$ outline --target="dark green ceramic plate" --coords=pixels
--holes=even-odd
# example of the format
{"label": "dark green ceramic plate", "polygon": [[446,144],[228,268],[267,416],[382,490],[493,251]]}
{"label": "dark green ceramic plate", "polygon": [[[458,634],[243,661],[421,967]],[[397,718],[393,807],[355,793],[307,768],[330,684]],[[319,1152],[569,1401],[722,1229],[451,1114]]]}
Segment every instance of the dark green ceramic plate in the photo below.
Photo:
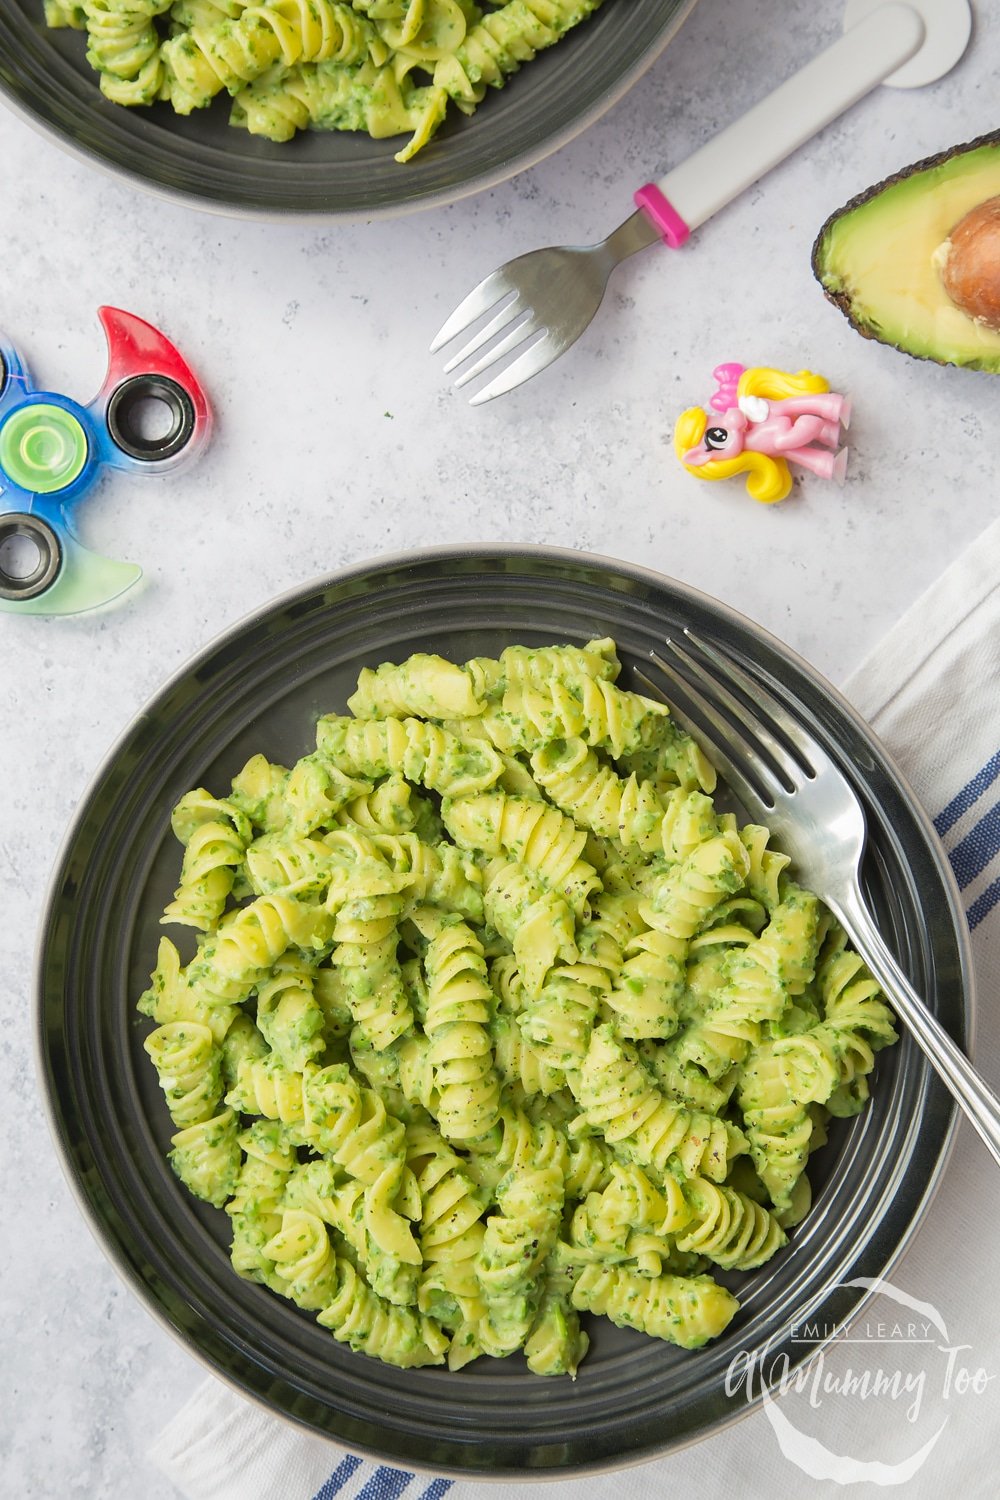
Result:
{"label": "dark green ceramic plate", "polygon": [[227,100],[182,119],[165,105],[129,110],[105,101],[85,57],[85,37],[77,31],[45,29],[41,0],[5,0],[0,6],[0,91],[25,116],[86,157],[143,186],[204,208],[261,216],[304,215],[369,218],[445,203],[498,183],[551,154],[616,102],[661,52],[695,5],[695,0],[611,0],[554,47],[538,55],[470,117],[458,116],[446,122],[433,142],[411,162],[401,166],[392,159],[401,141],[375,141],[351,132],[306,132],[287,144],[276,145],[229,126]]}
{"label": "dark green ceramic plate", "polygon": [[596,1321],[592,1349],[575,1382],[530,1376],[520,1359],[479,1362],[456,1374],[437,1369],[402,1372],[350,1352],[292,1304],[234,1276],[227,1258],[227,1217],[189,1197],[164,1160],[171,1127],[141,1040],[150,1025],[133,1008],[154,963],[161,912],[176,883],[180,852],[169,830],[170,809],[185,790],[200,784],[221,792],[253,752],[289,763],[311,748],[317,715],[343,708],[361,667],[422,649],[461,660],[506,646],[615,637],[627,670],[684,624],[729,652],[798,707],[859,792],[872,830],[864,878],[882,930],[913,982],[954,1037],[967,1045],[971,1018],[970,961],[964,916],[938,839],[878,742],[831,687],[771,637],[723,606],[677,583],[624,564],[546,548],[431,551],[362,566],[287,594],[220,638],[174,678],[127,729],[81,806],[60,859],[41,933],[37,1014],[42,1082],[67,1175],[106,1252],[150,1310],[217,1373],[269,1408],[357,1450],[442,1473],[563,1477],[653,1456],[708,1435],[748,1410],[743,1391],[726,1392],[726,1367],[739,1349],[786,1353],[793,1369],[820,1346],[789,1334],[805,1318],[830,1329],[860,1306],[868,1293],[845,1282],[886,1273],[913,1234],[943,1167],[954,1123],[952,1104],[909,1039],[880,1054],[870,1108],[838,1129],[812,1163],[815,1207],[784,1250],[758,1272],[724,1278],[739,1292],[742,1308],[722,1339],[689,1353]]}

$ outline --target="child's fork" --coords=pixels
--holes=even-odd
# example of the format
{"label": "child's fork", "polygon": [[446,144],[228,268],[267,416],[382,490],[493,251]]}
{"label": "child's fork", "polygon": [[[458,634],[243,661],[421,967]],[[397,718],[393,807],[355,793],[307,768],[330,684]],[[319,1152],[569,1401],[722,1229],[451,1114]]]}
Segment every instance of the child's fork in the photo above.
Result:
{"label": "child's fork", "polygon": [[[861,889],[860,870],[867,836],[864,809],[842,772],[803,722],[752,676],[726,656],[685,630],[690,651],[671,639],[665,642],[674,664],[651,652],[652,661],[694,712],[686,713],[671,694],[670,707],[678,722],[692,734],[752,819],[768,827],[795,865],[796,875],[833,911],[913,1037],[1000,1165],[1000,1101],[917,995],[881,937]],[[661,699],[666,696],[643,672],[635,674]]]}
{"label": "child's fork", "polygon": [[483,351],[455,380],[458,387],[491,370],[494,378],[470,399],[475,406],[509,391],[541,371],[576,341],[596,313],[612,270],[622,260],[660,239],[677,249],[694,230],[886,78],[907,87],[928,83],[948,72],[964,52],[972,26],[968,0],[853,1],[854,11],[876,5],[837,41],[655,185],[649,183],[634,195],[640,208],[599,245],[547,247],[520,256],[489,274],[458,306],[435,337],[430,350],[434,354],[493,314],[449,360],[445,368],[449,374]]}

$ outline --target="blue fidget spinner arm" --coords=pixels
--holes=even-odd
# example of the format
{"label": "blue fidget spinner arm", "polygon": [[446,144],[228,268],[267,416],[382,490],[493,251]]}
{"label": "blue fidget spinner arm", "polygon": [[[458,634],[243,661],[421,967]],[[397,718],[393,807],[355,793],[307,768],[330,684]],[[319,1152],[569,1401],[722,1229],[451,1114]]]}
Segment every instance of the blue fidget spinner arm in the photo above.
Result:
{"label": "blue fidget spinner arm", "polygon": [[[90,492],[103,467],[159,476],[190,462],[203,448],[211,430],[211,412],[202,387],[174,345],[151,325],[123,310],[103,306],[98,313],[108,342],[109,366],[100,391],[86,407],[61,394],[34,389],[25,361],[12,345],[0,335],[0,613],[71,614],[93,608],[119,596],[141,577],[140,567],[99,555],[82,545],[73,528],[74,507]],[[16,573],[5,561],[6,544],[16,537],[26,538],[38,554],[29,571]],[[152,404],[165,411],[165,428],[153,438],[144,429],[144,418]]]}

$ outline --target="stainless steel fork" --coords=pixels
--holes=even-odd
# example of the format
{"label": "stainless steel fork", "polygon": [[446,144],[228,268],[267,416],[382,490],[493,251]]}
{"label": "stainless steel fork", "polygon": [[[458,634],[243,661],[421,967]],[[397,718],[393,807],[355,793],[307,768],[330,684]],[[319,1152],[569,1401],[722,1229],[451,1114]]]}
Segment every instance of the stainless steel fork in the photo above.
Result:
{"label": "stainless steel fork", "polygon": [[685,629],[689,650],[672,640],[665,642],[670,661],[651,652],[652,662],[694,712],[689,713],[642,672],[637,674],[658,697],[668,697],[674,717],[694,736],[751,818],[771,828],[777,846],[793,860],[797,876],[831,908],[895,1010],[1000,1165],[1000,1101],[918,996],[879,933],[859,882],[867,831],[863,807],[841,771],[814,736],[777,698],[733,661]]}
{"label": "stainless steel fork", "polygon": [[634,195],[640,208],[603,241],[594,245],[548,247],[524,254],[489,274],[457,307],[431,343],[432,354],[469,332],[473,333],[444,366],[448,374],[464,366],[454,383],[461,387],[492,369],[495,377],[470,398],[474,406],[504,394],[543,370],[578,339],[600,306],[609,277],[617,263],[661,239],[675,249],[702,224],[877,85],[887,80],[901,87],[921,86],[946,74],[962,56],[971,31],[969,0],[949,0],[943,11],[939,0],[849,0],[848,21],[854,20],[845,34],[743,116],[656,183],[647,184]]}

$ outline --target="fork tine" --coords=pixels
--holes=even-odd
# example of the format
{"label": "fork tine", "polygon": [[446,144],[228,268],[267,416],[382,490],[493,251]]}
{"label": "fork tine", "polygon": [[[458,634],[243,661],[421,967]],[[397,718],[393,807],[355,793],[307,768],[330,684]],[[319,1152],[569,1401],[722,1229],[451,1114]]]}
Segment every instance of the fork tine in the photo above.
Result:
{"label": "fork tine", "polygon": [[463,300],[454,310],[435,336],[430,346],[430,352],[435,353],[479,318],[490,311],[497,303],[514,291],[504,273],[506,268],[498,268],[482,280]]}
{"label": "fork tine", "polygon": [[[750,708],[731,692],[727,684],[738,681],[727,659],[708,647],[705,652],[716,671],[707,674],[703,664],[674,641],[667,641],[668,645],[677,658],[704,683],[708,683],[714,696],[769,756],[780,777],[784,778],[786,789],[791,791],[802,776],[802,768],[771,731],[757,705],[763,702],[765,692],[745,673],[740,684],[750,697],[754,707]],[[689,635],[691,642],[701,650],[702,643]]]}
{"label": "fork tine", "polygon": [[[735,794],[741,799],[751,816],[761,816],[769,807],[759,788],[750,782],[727,748],[736,739],[733,730],[706,699],[684,678],[654,652],[650,652],[650,658],[657,667],[688,699],[711,725],[718,738],[712,736],[677,704],[676,700],[672,695],[669,702],[672,717],[692,736]],[[662,698],[663,694],[645,674],[637,669],[635,675],[650,686]]]}
{"label": "fork tine", "polygon": [[443,368],[445,374],[449,373],[462,364],[506,327],[531,311],[521,305],[515,296],[514,300],[505,302],[499,309],[495,316],[460,351],[450,358]]}
{"label": "fork tine", "polygon": [[470,405],[479,405],[507,392],[531,378],[552,363],[563,351],[564,345],[552,337],[549,331],[545,330],[544,336],[513,360],[502,373],[470,399]]}
{"label": "fork tine", "polygon": [[[743,668],[685,629],[684,634],[724,677],[735,683],[750,697],[751,701],[768,715],[788,742],[799,752],[804,770],[814,776],[822,770],[832,767],[833,763],[816,740],[792,714],[760,683],[748,675]],[[769,735],[767,745],[776,758],[785,757],[780,762],[788,774],[795,775],[795,768],[784,749]],[[757,714],[754,721],[754,730],[763,739],[768,732]]]}
{"label": "fork tine", "polygon": [[491,348],[487,350],[475,364],[455,379],[454,383],[456,387],[462,387],[491,367],[506,354],[518,349],[526,340],[543,331],[532,313],[528,317],[516,323],[514,327]]}

